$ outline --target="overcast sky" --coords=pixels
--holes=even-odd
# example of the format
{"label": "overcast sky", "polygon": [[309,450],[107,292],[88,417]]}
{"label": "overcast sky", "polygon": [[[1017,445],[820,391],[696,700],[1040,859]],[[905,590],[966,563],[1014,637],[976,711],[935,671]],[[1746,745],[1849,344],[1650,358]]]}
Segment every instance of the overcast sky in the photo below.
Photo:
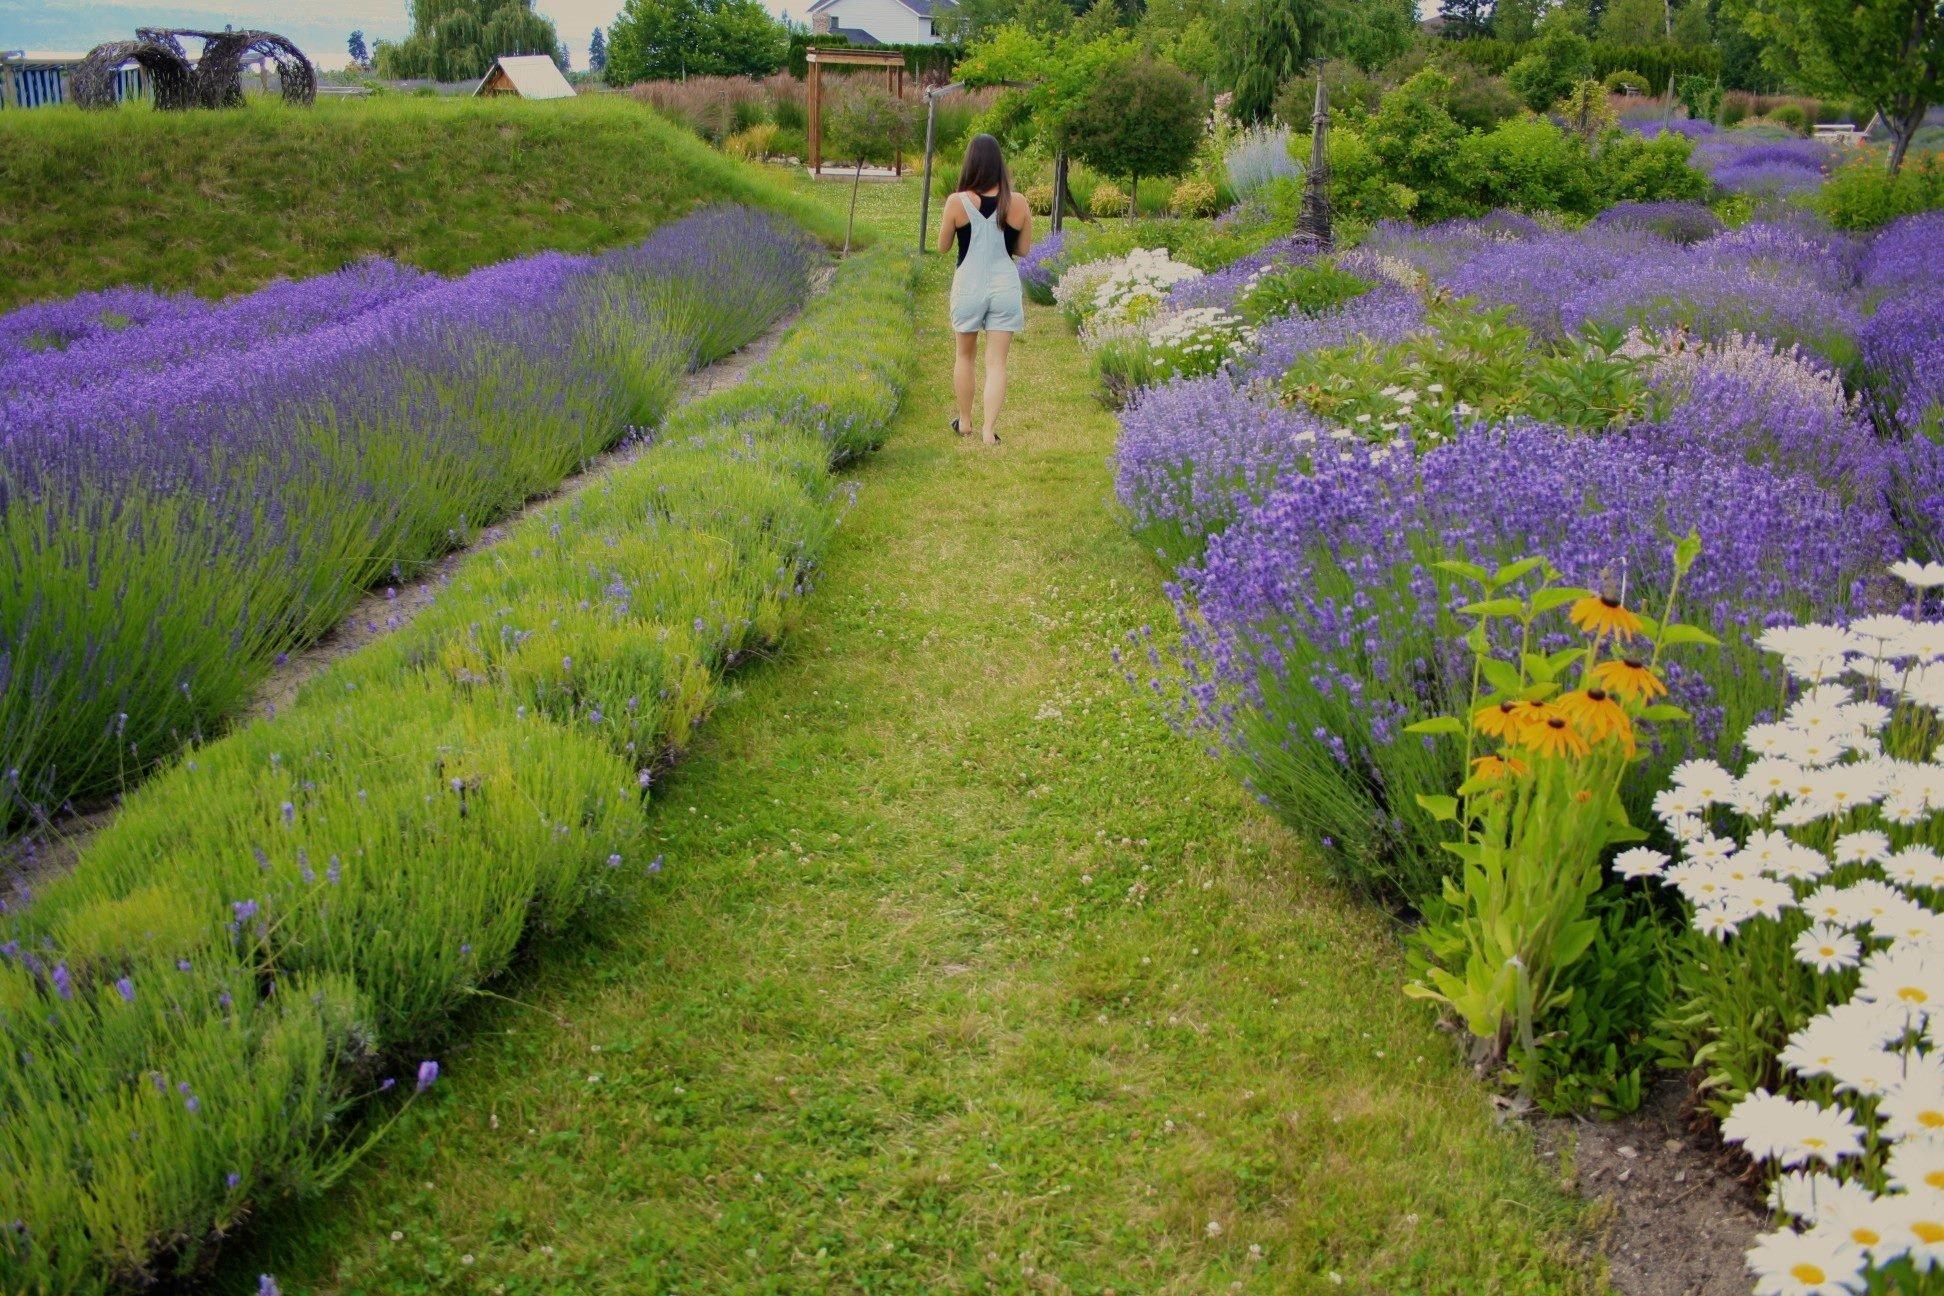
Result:
{"label": "overcast sky", "polygon": [[[0,0],[0,48],[79,52],[108,40],[133,38],[136,26],[251,27],[275,31],[295,41],[321,68],[337,68],[346,64],[348,34],[361,28],[369,41],[401,38],[409,29],[407,0]],[[576,68],[585,69],[588,42],[594,27],[609,24],[622,0],[537,0],[536,9],[555,21]],[[773,12],[800,15],[811,0],[764,0]]]}

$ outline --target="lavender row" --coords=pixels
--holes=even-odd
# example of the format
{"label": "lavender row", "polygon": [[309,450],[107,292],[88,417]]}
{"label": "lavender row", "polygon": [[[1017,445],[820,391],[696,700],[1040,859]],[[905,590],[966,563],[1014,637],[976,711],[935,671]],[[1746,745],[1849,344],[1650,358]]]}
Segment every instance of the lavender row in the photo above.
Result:
{"label": "lavender row", "polygon": [[[662,229],[641,245],[594,258],[544,254],[490,267],[451,281],[371,265],[313,282],[336,310],[319,315],[291,305],[305,285],[280,284],[230,304],[158,307],[136,325],[89,334],[9,364],[0,385],[66,365],[67,387],[37,381],[9,396],[0,430],[0,526],[10,559],[0,586],[0,806],[10,824],[112,792],[176,747],[204,736],[236,712],[280,654],[319,635],[373,582],[397,580],[665,410],[682,371],[745,342],[803,299],[813,252],[798,232],[751,210],[716,208]],[[263,326],[245,345],[231,326],[243,319]],[[35,307],[42,331],[57,312]]]}

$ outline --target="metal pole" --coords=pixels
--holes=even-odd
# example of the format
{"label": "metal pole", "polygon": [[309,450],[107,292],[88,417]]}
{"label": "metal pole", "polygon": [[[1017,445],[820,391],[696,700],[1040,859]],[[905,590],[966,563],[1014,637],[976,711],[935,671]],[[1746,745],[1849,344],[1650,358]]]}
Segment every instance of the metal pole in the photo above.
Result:
{"label": "metal pole", "polygon": [[929,229],[929,199],[932,181],[935,135],[936,96],[932,90],[926,90],[925,95],[927,103],[927,119],[921,200],[921,214],[918,232],[918,250],[921,256],[926,252]]}
{"label": "metal pole", "polygon": [[1053,173],[1053,198],[1051,210],[1051,230],[1055,233],[1062,231],[1065,212],[1064,198],[1066,193],[1067,161],[1064,150],[1056,151]]}

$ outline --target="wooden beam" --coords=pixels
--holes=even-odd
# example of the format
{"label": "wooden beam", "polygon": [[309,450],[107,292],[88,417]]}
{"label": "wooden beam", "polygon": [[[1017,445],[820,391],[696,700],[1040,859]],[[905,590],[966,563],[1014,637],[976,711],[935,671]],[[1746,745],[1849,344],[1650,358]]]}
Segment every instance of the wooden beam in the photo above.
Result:
{"label": "wooden beam", "polygon": [[808,64],[808,81],[807,102],[809,122],[808,147],[808,164],[813,175],[820,174],[821,156],[821,59],[817,57],[817,51],[813,48],[805,51]]}

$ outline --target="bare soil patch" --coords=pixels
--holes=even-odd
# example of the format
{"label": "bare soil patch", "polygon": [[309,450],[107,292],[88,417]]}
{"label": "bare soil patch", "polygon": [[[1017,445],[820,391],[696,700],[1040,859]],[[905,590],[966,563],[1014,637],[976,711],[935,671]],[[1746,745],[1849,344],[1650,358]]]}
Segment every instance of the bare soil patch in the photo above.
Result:
{"label": "bare soil patch", "polygon": [[1612,1286],[1622,1296],[1745,1296],[1753,1284],[1743,1257],[1768,1219],[1751,1189],[1737,1177],[1711,1131],[1696,1131],[1685,1108],[1687,1087],[1673,1078],[1658,1085],[1636,1113],[1611,1121],[1565,1118],[1536,1124],[1541,1155],[1560,1164],[1562,1176],[1583,1195],[1608,1207],[1596,1244],[1609,1261]]}

